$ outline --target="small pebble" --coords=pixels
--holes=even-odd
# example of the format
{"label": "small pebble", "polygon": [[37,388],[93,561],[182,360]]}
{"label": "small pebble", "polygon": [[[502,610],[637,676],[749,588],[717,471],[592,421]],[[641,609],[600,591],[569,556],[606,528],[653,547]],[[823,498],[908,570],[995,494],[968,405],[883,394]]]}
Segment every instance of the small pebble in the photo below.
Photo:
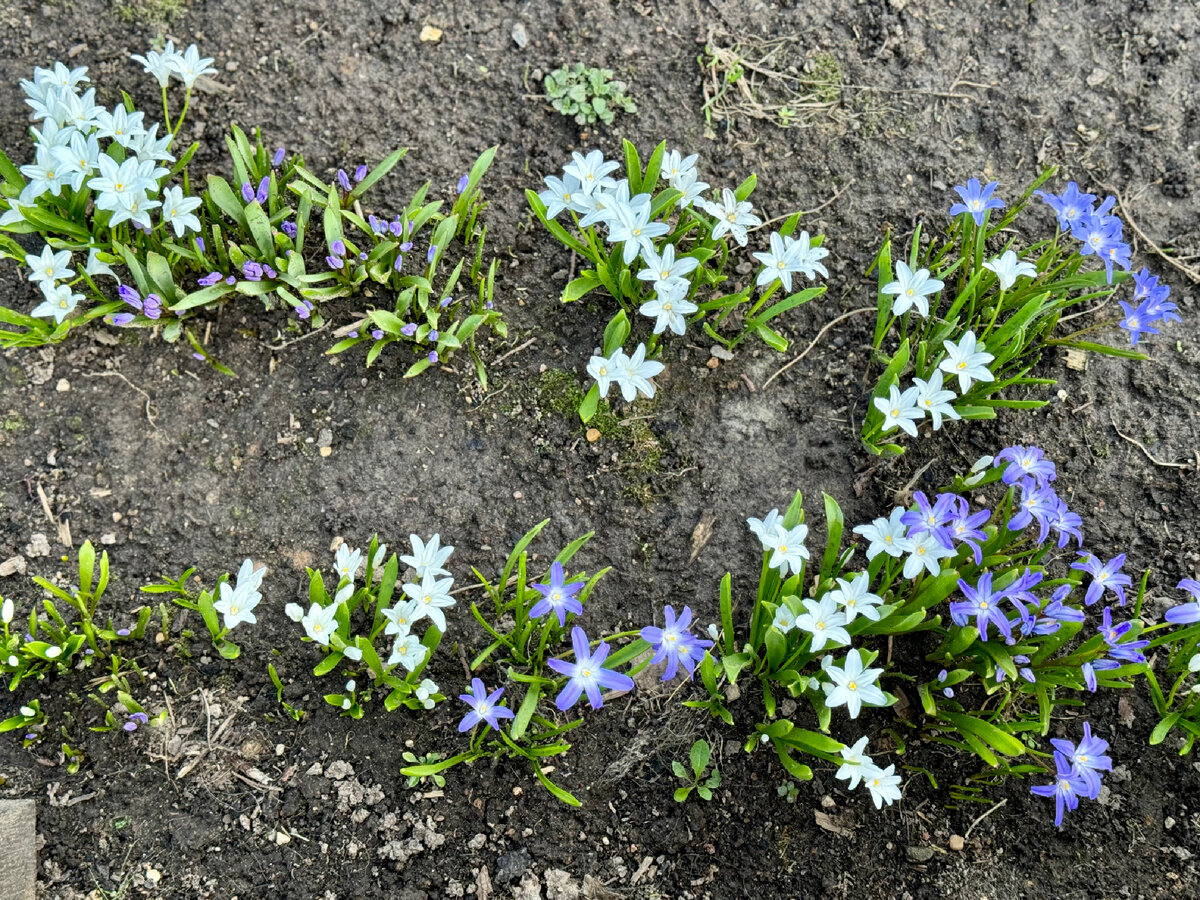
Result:
{"label": "small pebble", "polygon": [[512,496],[514,500],[519,500],[523,499],[523,493],[519,491],[515,491]]}
{"label": "small pebble", "polygon": [[589,443],[594,443],[601,437],[601,433],[598,429],[593,427],[588,429],[586,432],[586,438]]}
{"label": "small pebble", "polygon": [[954,834],[949,837],[949,846],[952,851],[958,852],[963,850],[964,846],[964,837]]}
{"label": "small pebble", "polygon": [[70,391],[70,382],[65,378],[60,378],[56,384],[56,391],[61,393]]}

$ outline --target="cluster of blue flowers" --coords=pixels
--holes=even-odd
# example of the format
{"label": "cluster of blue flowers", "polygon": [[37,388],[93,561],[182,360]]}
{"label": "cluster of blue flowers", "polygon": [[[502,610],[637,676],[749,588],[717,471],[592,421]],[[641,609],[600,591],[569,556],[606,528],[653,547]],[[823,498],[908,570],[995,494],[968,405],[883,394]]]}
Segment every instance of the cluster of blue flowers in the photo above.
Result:
{"label": "cluster of blue flowers", "polygon": [[1095,799],[1099,796],[1101,785],[1101,772],[1112,770],[1112,759],[1105,754],[1109,746],[1107,742],[1093,735],[1089,723],[1084,723],[1084,735],[1078,745],[1063,739],[1052,739],[1056,772],[1053,784],[1035,786],[1030,789],[1034,795],[1045,797],[1055,797],[1056,811],[1055,826],[1061,826],[1065,811],[1077,809],[1080,798]]}
{"label": "cluster of blue flowers", "polygon": [[[1073,180],[1060,195],[1036,190],[1035,195],[1054,210],[1061,231],[1070,233],[1080,244],[1080,256],[1095,256],[1104,263],[1108,282],[1112,284],[1114,264],[1127,272],[1131,272],[1131,247],[1123,239],[1123,224],[1118,216],[1110,213],[1116,201],[1110,194],[1096,207],[1097,196],[1081,192]],[[1125,315],[1118,325],[1130,335],[1131,345],[1136,346],[1142,334],[1160,334],[1156,324],[1180,320],[1175,303],[1169,302],[1170,286],[1159,284],[1158,279],[1144,267],[1134,275],[1135,287],[1132,302],[1118,301]]]}
{"label": "cluster of blue flowers", "polygon": [[[611,651],[608,641],[602,641],[593,649],[584,629],[575,624],[571,630],[573,661],[554,658],[547,660],[548,667],[568,680],[554,701],[557,708],[564,712],[570,709],[585,695],[593,710],[603,707],[602,690],[627,691],[634,688],[633,678],[603,666]],[[665,625],[661,628],[650,626],[642,629],[640,635],[655,651],[650,664],[667,662],[662,681],[674,680],[682,666],[690,679],[696,666],[714,641],[699,639],[689,631],[693,613],[686,605],[677,617],[672,605],[665,606]],[[556,561],[551,566],[548,583],[530,585],[541,597],[529,611],[529,618],[538,619],[553,613],[560,627],[566,628],[568,614],[580,616],[584,610],[579,595],[584,585],[583,581],[568,581],[563,565]],[[481,680],[473,679],[471,692],[459,696],[471,709],[459,724],[459,732],[468,731],[481,722],[498,731],[500,718],[513,718],[513,713],[498,703],[505,689],[500,688],[489,694]]]}

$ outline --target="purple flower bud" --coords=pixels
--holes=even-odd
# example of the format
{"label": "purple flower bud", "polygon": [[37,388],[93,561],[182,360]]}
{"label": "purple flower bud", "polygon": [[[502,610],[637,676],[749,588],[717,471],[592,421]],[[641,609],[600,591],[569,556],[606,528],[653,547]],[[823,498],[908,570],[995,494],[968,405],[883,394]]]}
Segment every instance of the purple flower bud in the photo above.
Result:
{"label": "purple flower bud", "polygon": [[431,244],[431,245],[427,253],[427,262],[432,263],[434,259],[438,249],[436,244]]}
{"label": "purple flower bud", "polygon": [[269,176],[264,176],[261,180],[258,187],[255,198],[259,204],[265,203],[267,199],[269,190]]}
{"label": "purple flower bud", "polygon": [[298,231],[297,225],[293,222],[289,220],[286,220],[281,223],[281,228],[283,232],[288,238],[293,240],[297,237]]}
{"label": "purple flower bud", "polygon": [[440,308],[445,308],[449,306],[453,301],[453,297],[446,297],[441,300],[439,304]]}
{"label": "purple flower bud", "polygon": [[394,271],[398,273],[402,271],[404,260],[403,254],[397,254],[397,256],[393,266]]}
{"label": "purple flower bud", "polygon": [[377,329],[373,329],[371,333],[373,338],[378,341],[382,339],[385,333],[380,329],[376,328]]}
{"label": "purple flower bud", "polygon": [[336,256],[328,255],[326,258],[326,262],[330,269],[342,269],[345,261],[341,258]]}
{"label": "purple flower bud", "polygon": [[436,341],[439,336],[439,331],[435,329],[428,332],[427,339],[431,341]]}
{"label": "purple flower bud", "polygon": [[205,357],[204,354],[195,351],[192,355],[193,358],[199,361],[205,361]]}
{"label": "purple flower bud", "polygon": [[467,188],[469,181],[469,174],[464,174],[459,180],[456,187],[456,194],[461,195]]}
{"label": "purple flower bud", "polygon": [[263,274],[263,268],[258,262],[250,260],[244,263],[242,268],[244,279],[251,281],[260,281]]}
{"label": "purple flower bud", "polygon": [[342,257],[346,255],[346,247],[343,241],[339,239],[332,241],[330,246],[330,250],[333,255]]}
{"label": "purple flower bud", "polygon": [[148,724],[148,715],[144,712],[135,712],[128,717],[137,721],[141,724]]}
{"label": "purple flower bud", "polygon": [[127,325],[133,321],[135,317],[133,313],[118,313],[108,317],[107,321],[114,326],[123,326]]}
{"label": "purple flower bud", "polygon": [[277,272],[271,266],[267,264],[263,264],[263,270],[266,277],[273,279],[277,277]]}
{"label": "purple flower bud", "polygon": [[38,734],[34,733],[27,733],[24,739],[27,741],[31,741],[36,740]]}
{"label": "purple flower bud", "polygon": [[406,336],[411,337],[416,333],[418,326],[416,323],[411,322],[404,325],[400,331]]}
{"label": "purple flower bud", "polygon": [[948,676],[948,671],[943,668],[938,674],[937,679],[940,683],[944,683]]}
{"label": "purple flower bud", "polygon": [[[381,220],[373,214],[370,214],[367,219],[368,223],[371,228],[373,233],[377,235],[381,233]],[[384,225],[382,229],[386,231],[386,225]]]}
{"label": "purple flower bud", "polygon": [[248,203],[253,202],[255,198],[255,194],[253,186],[248,182],[244,182],[241,187],[241,193],[245,202]]}
{"label": "purple flower bud", "polygon": [[223,280],[224,276],[220,272],[214,271],[197,280],[197,284],[203,287],[212,286]]}
{"label": "purple flower bud", "polygon": [[354,174],[355,181],[360,182],[364,180],[368,173],[367,165],[363,164],[357,167]]}
{"label": "purple flower bud", "polygon": [[404,224],[399,218],[391,222],[389,228],[392,234],[397,237],[401,237],[404,233]]}
{"label": "purple flower bud", "polygon": [[944,696],[948,698],[953,698],[955,694],[954,695],[954,690],[950,687],[945,687],[943,691]]}
{"label": "purple flower bud", "polygon": [[359,258],[362,262],[363,261],[367,260],[368,256],[367,252],[363,251],[359,253]]}
{"label": "purple flower bud", "polygon": [[143,308],[143,312],[148,318],[156,320],[161,316],[163,304],[161,297],[153,293],[147,295],[144,301]]}
{"label": "purple flower bud", "polygon": [[281,145],[276,150],[272,158],[272,167],[278,167],[282,162],[285,155],[285,148]]}
{"label": "purple flower bud", "polygon": [[487,301],[485,305],[485,310],[490,310],[494,309],[494,303],[491,301]]}
{"label": "purple flower bud", "polygon": [[298,317],[306,320],[310,317],[312,309],[311,301],[302,301],[301,305],[297,307],[295,311]]}
{"label": "purple flower bud", "polygon": [[348,335],[351,338],[355,338],[359,337],[359,332],[356,330],[349,332]]}
{"label": "purple flower bud", "polygon": [[225,283],[230,286],[234,286],[237,282],[237,278],[233,275],[229,275],[229,276],[225,278]]}
{"label": "purple flower bud", "polygon": [[398,248],[401,252],[406,253],[411,250],[413,245],[411,241],[406,241],[401,243]]}
{"label": "purple flower bud", "polygon": [[345,170],[339,168],[337,172],[337,180],[343,191],[348,192],[351,190],[351,186],[349,178]]}
{"label": "purple flower bud", "polygon": [[120,285],[118,288],[118,296],[122,301],[140,311],[143,307],[140,295],[135,289],[127,285]]}
{"label": "purple flower bud", "polygon": [[122,725],[124,731],[131,733],[136,731],[138,727],[138,723],[132,719],[127,721]]}
{"label": "purple flower bud", "polygon": [[122,637],[128,636],[131,633],[129,628],[120,628],[115,630],[115,634]]}
{"label": "purple flower bud", "polygon": [[84,652],[86,653],[84,654],[89,656],[94,655],[95,651],[91,648],[86,648]]}
{"label": "purple flower bud", "polygon": [[439,358],[436,350],[432,350],[428,355],[428,361],[432,364],[437,363]]}
{"label": "purple flower bud", "polygon": [[197,250],[202,253],[206,252],[206,245],[204,239],[201,237],[196,237],[194,240]]}

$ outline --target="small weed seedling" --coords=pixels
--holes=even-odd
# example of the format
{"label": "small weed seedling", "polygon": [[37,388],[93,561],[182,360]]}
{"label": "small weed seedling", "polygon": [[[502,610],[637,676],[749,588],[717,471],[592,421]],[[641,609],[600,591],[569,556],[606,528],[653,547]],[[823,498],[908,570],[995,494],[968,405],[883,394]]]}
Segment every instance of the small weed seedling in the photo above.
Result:
{"label": "small weed seedling", "polygon": [[578,125],[591,125],[599,121],[607,125],[612,123],[617,112],[636,114],[637,108],[632,98],[628,96],[626,83],[613,80],[613,70],[599,68],[585,67],[583,63],[576,63],[570,66],[556,69],[544,78],[544,85],[547,98],[555,110],[565,116],[573,118]]}
{"label": "small weed seedling", "polygon": [[678,761],[673,761],[672,768],[675,776],[684,781],[685,785],[674,790],[674,800],[679,803],[684,803],[693,790],[705,801],[711,801],[714,791],[721,784],[721,775],[715,763],[707,776],[711,750],[707,741],[699,738],[691,747],[689,755],[689,767]]}

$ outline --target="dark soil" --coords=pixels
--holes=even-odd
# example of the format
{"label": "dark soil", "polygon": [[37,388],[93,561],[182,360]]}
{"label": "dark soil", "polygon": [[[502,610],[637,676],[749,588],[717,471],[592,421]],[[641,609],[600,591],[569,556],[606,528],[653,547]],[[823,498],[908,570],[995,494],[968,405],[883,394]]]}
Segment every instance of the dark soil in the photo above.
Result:
{"label": "dark soil", "polygon": [[[548,515],[542,560],[578,533],[598,532],[580,559],[590,569],[613,565],[588,614],[594,629],[642,626],[668,601],[714,618],[718,579],[728,569],[742,592],[758,577],[756,548],[743,523],[805,490],[815,519],[822,489],[840,499],[850,523],[878,516],[929,458],[939,462],[914,485],[927,488],[1009,442],[1038,442],[1053,458],[1097,553],[1129,553],[1129,570],[1151,569],[1157,591],[1197,572],[1200,365],[1195,285],[1137,243],[1143,261],[1170,282],[1184,318],[1142,364],[1092,358],[1083,373],[1048,358],[1039,373],[1060,379],[1061,392],[1046,410],[949,428],[883,466],[858,446],[872,317],[851,317],[766,390],[755,389],[838,314],[875,302],[864,273],[886,228],[904,234],[920,216],[941,221],[953,183],[987,174],[1010,199],[1046,164],[1085,185],[1116,187],[1141,230],[1161,243],[1199,253],[1200,16],[1195,5],[1148,0],[1051,3],[880,0],[761,3],[706,2],[238,3],[143,4],[131,23],[105,2],[9,2],[0,11],[0,146],[20,154],[26,117],[16,81],[73,49],[101,86],[126,85],[145,110],[157,108],[153,82],[127,59],[162,31],[216,56],[224,91],[199,96],[186,136],[206,142],[195,166],[223,171],[222,131],[231,119],[303,152],[318,171],[378,160],[398,144],[413,150],[375,201],[382,210],[430,177],[443,194],[484,147],[501,145],[487,183],[489,240],[503,261],[497,296],[512,330],[490,357],[534,340],[493,367],[486,397],[462,367],[403,381],[407,361],[366,370],[360,357],[325,358],[325,334],[280,348],[283,320],[244,304],[214,317],[211,347],[240,377],[223,378],[179,348],[124,333],[115,345],[83,336],[51,351],[7,354],[0,391],[0,560],[25,551],[35,532],[49,536],[52,556],[27,559],[31,573],[69,572],[36,486],[79,542],[106,539],[116,574],[110,597],[124,611],[141,604],[137,586],[195,564],[209,583],[248,555],[270,567],[261,625],[238,632],[244,655],[232,663],[145,644],[151,709],[170,703],[174,729],[89,733],[101,716],[81,676],[44,684],[52,730],[64,725],[88,758],[70,777],[52,739],[27,752],[11,734],[0,742],[1,795],[38,798],[42,895],[254,898],[641,897],[1073,898],[1198,896],[1200,775],[1174,739],[1148,747],[1154,715],[1146,695],[1092,698],[1087,711],[1119,766],[1101,803],[1087,803],[1056,831],[1051,806],[1015,782],[988,788],[989,804],[955,804],[948,789],[978,770],[942,747],[913,745],[897,762],[932,770],[940,787],[909,771],[904,802],[877,814],[862,793],[850,797],[823,764],[790,805],[776,793],[782,774],[765,753],[743,754],[742,736],[649,690],[589,717],[554,777],[585,802],[579,811],[558,804],[517,764],[453,769],[442,791],[404,786],[402,752],[459,751],[454,700],[426,716],[372,708],[360,723],[337,718],[309,673],[316,656],[280,611],[303,592],[305,564],[326,566],[335,536],[362,546],[375,531],[393,545],[435,530],[459,549],[450,566],[464,585],[471,565],[493,570],[517,536]],[[787,358],[751,344],[714,370],[699,338],[668,344],[668,369],[644,425],[591,443],[561,402],[562,371],[578,382],[608,314],[603,303],[559,305],[571,257],[531,225],[522,194],[584,145],[617,153],[620,137],[699,152],[708,182],[733,183],[756,171],[766,215],[823,207],[806,221],[831,247],[828,295],[786,317]],[[744,116],[706,132],[698,55],[711,28],[737,38],[794,36],[797,56],[837,60],[846,85],[835,113],[790,130]],[[576,60],[609,67],[628,82],[641,112],[585,134],[537,99],[542,72]],[[702,734],[716,746],[724,782],[713,802],[673,803],[671,765]],[[460,604],[432,676],[453,696],[465,679],[450,641],[476,649],[480,638]],[[190,726],[195,741],[233,717],[217,748],[184,779],[167,734]],[[311,712],[301,725],[283,716],[265,672],[271,659],[287,677],[291,702]],[[690,565],[692,529],[710,512],[714,536]],[[6,303],[26,309],[33,295],[8,267]],[[0,588],[29,609],[28,580],[13,575]],[[956,853],[948,841],[1001,801]],[[875,747],[888,716],[862,719]],[[814,810],[832,816],[845,835],[819,828]],[[418,41],[425,24],[445,31],[439,44]],[[182,12],[168,28],[153,18],[176,4]],[[333,453],[317,452],[326,429]]]}

